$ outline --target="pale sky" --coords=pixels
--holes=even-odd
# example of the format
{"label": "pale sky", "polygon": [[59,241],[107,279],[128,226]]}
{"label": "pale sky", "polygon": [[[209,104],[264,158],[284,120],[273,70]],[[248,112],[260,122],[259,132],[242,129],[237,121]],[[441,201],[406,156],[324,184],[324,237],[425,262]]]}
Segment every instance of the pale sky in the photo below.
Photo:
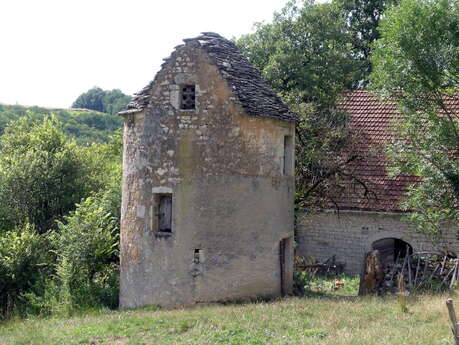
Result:
{"label": "pale sky", "polygon": [[287,0],[83,0],[0,0],[0,103],[7,104],[37,105],[48,107],[69,107],[78,95],[94,86],[109,89],[117,88],[128,94],[136,93],[153,78],[164,58],[168,56],[176,45],[181,44],[183,38],[193,37],[204,31],[214,31],[228,38],[236,37],[252,31],[254,22],[271,20],[274,11],[280,10]]}

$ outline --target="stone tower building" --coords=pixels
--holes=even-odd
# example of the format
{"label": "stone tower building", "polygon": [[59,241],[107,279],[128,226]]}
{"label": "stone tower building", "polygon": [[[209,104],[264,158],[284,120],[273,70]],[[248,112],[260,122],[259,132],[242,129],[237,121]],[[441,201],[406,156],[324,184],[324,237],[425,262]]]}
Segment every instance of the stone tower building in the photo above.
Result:
{"label": "stone tower building", "polygon": [[124,145],[123,194],[121,228],[121,269],[120,304],[123,309],[154,304],[169,307],[205,302],[281,295],[291,291],[293,270],[294,134],[295,117],[260,77],[259,72],[249,64],[233,43],[214,33],[204,33],[199,37],[185,40],[165,62],[153,81],[141,91],[121,114],[124,118]]}

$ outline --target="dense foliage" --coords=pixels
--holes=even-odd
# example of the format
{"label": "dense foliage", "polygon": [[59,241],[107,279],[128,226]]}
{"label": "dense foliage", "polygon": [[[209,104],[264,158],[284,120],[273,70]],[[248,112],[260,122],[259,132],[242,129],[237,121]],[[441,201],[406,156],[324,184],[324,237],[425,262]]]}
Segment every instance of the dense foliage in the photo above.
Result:
{"label": "dense foliage", "polygon": [[0,139],[0,316],[15,313],[32,313],[63,312],[67,314],[79,309],[103,305],[114,307],[117,303],[117,292],[118,234],[121,198],[120,184],[121,180],[121,137],[119,132],[111,136],[107,143],[78,146],[74,139],[68,138],[62,130],[63,125],[54,117],[38,120],[35,113],[9,123]]}
{"label": "dense foliage", "polygon": [[392,6],[396,5],[401,1],[397,0],[337,0],[338,3],[346,17],[347,29],[351,37],[353,57],[361,62],[361,73],[359,81],[360,86],[366,85],[368,81],[368,77],[372,70],[372,66],[370,58],[372,43],[381,37],[378,29],[379,23],[383,16],[385,10]]}
{"label": "dense foliage", "polygon": [[10,124],[0,138],[0,223],[5,228],[10,228],[21,225],[25,222],[30,222],[36,226],[38,231],[42,233],[55,226],[55,221],[74,208],[74,204],[96,187],[97,181],[88,178],[90,170],[84,150],[78,147],[73,141],[69,141],[58,127],[58,123],[53,119],[38,121],[24,117]]}
{"label": "dense foliage", "polygon": [[355,64],[351,52],[351,36],[346,33],[346,22],[339,6],[332,3],[316,4],[312,1],[306,1],[300,5],[293,1],[288,3],[286,7],[280,12],[275,14],[273,23],[258,23],[256,33],[243,36],[237,42],[251,63],[261,71],[263,76],[278,93],[291,103],[308,102],[317,102],[323,104],[333,101],[342,90],[351,88],[360,66]]}
{"label": "dense foliage", "polygon": [[59,304],[64,305],[67,313],[80,308],[89,308],[99,305],[103,305],[114,308],[118,303],[118,258],[119,220],[104,205],[105,194],[98,194],[93,197],[88,197],[76,206],[76,210],[71,212],[62,222],[58,222],[58,230],[53,238],[57,257],[55,282],[59,285],[57,296]]}
{"label": "dense foliage", "polygon": [[47,236],[38,234],[33,225],[27,223],[22,226],[0,233],[0,317],[16,312],[24,306],[20,302],[24,295],[33,291],[38,293],[43,291],[43,277],[51,273],[52,254],[49,250],[49,240]]}
{"label": "dense foliage", "polygon": [[420,230],[435,236],[440,234],[445,221],[459,222],[459,106],[452,107],[451,97],[457,97],[459,86],[459,2],[447,0],[403,0],[399,7],[391,9],[381,24],[381,39],[376,42],[373,56],[374,70],[371,78],[373,87],[383,96],[397,101],[403,114],[397,126],[399,140],[394,141],[390,148],[389,153],[395,166],[393,174],[402,172],[418,176],[422,179],[422,183],[412,186],[404,208],[413,211],[408,217],[415,222]]}
{"label": "dense foliage", "polygon": [[82,94],[76,99],[72,105],[72,108],[82,108],[89,109],[110,114],[115,115],[127,105],[131,99],[131,96],[126,95],[118,89],[108,90],[104,90],[98,87],[95,87]]}
{"label": "dense foliage", "polygon": [[337,105],[341,93],[360,84],[362,62],[353,55],[353,38],[348,29],[347,15],[338,2],[316,4],[312,1],[305,1],[298,5],[296,1],[291,1],[280,13],[276,13],[272,23],[258,24],[256,32],[242,37],[237,43],[250,61],[261,71],[263,76],[301,118],[297,126],[296,168],[297,186],[297,205],[302,207],[329,203],[331,195],[329,191],[340,177],[353,175],[347,168],[350,162],[358,158],[351,148],[352,136],[348,126],[348,117]]}
{"label": "dense foliage", "polygon": [[0,104],[0,133],[1,135],[9,122],[13,121],[25,116],[31,116],[38,120],[41,120],[53,114],[61,124],[61,127],[66,135],[75,139],[78,144],[87,144],[95,142],[106,142],[112,133],[121,128],[122,120],[120,117],[94,111],[76,110],[52,109],[37,107],[26,107],[18,105],[4,105]]}

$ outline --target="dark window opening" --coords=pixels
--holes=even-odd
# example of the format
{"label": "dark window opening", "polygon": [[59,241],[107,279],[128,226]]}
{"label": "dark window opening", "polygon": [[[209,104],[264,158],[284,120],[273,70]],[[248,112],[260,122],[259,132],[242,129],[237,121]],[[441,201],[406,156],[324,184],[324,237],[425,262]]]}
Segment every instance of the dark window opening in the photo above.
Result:
{"label": "dark window opening", "polygon": [[200,249],[195,249],[194,252],[194,256],[193,261],[196,265],[197,264],[201,263],[202,259],[201,261],[202,250]]}
{"label": "dark window opening", "polygon": [[158,208],[158,232],[172,232],[172,194],[160,194],[158,200],[159,207]]}
{"label": "dark window opening", "polygon": [[293,141],[292,136],[284,136],[283,157],[283,175],[292,175],[293,173]]}
{"label": "dark window opening", "polygon": [[196,99],[195,90],[195,86],[193,85],[187,85],[182,87],[181,92],[181,109],[184,110],[194,110],[195,108],[195,97]]}
{"label": "dark window opening", "polygon": [[410,256],[413,252],[412,246],[408,243],[402,240],[395,238],[384,238],[377,241],[373,242],[372,247],[373,250],[377,250],[380,252],[382,260],[384,265],[389,264],[393,264],[397,259],[404,258],[407,254],[407,252]]}

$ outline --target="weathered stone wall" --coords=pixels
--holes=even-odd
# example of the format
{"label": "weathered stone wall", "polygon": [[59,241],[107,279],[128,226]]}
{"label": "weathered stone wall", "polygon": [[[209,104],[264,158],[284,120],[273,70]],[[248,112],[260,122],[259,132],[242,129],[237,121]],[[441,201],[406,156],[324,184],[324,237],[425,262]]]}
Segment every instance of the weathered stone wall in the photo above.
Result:
{"label": "weathered stone wall", "polygon": [[304,256],[312,257],[320,261],[324,261],[334,255],[338,261],[346,263],[346,272],[359,275],[365,253],[372,249],[373,242],[385,238],[397,238],[409,243],[415,250],[430,250],[445,249],[459,254],[459,242],[456,238],[457,228],[450,227],[446,229],[442,240],[435,244],[423,235],[416,232],[408,223],[400,221],[401,215],[396,213],[352,211],[340,211],[340,214],[330,211],[311,215],[303,214],[298,214],[297,239],[298,244],[297,253]]}
{"label": "weathered stone wall", "polygon": [[[243,115],[229,87],[209,58],[199,47],[190,42],[175,51],[155,78],[150,105],[143,111],[126,115],[124,127],[124,159],[121,231],[121,270],[120,305],[125,308],[156,304],[166,307],[221,300],[280,295],[279,241],[293,236],[293,205],[294,191],[293,160],[288,175],[283,175],[283,151],[284,135],[294,136],[294,123],[275,119]],[[172,234],[166,234],[155,231],[155,193],[172,193]],[[196,110],[180,110],[180,86],[196,84]],[[291,290],[293,250],[291,245],[287,255],[287,286]],[[200,263],[194,263],[195,249],[200,249]]]}

